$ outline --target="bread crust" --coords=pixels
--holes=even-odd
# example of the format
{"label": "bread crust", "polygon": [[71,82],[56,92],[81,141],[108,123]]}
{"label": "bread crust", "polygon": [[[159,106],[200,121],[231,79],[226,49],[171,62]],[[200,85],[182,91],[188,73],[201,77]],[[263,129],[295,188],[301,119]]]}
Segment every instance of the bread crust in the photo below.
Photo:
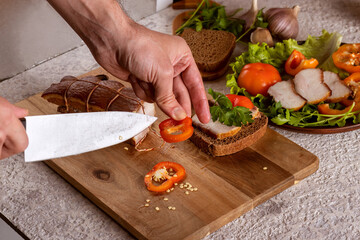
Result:
{"label": "bread crust", "polygon": [[245,148],[250,146],[258,140],[265,134],[267,127],[268,119],[265,115],[261,114],[261,117],[255,119],[254,122],[242,127],[240,131],[234,136],[223,139],[214,139],[210,136],[203,132],[198,128],[194,127],[194,133],[190,139],[200,150],[212,156],[220,156],[229,155],[240,151]]}

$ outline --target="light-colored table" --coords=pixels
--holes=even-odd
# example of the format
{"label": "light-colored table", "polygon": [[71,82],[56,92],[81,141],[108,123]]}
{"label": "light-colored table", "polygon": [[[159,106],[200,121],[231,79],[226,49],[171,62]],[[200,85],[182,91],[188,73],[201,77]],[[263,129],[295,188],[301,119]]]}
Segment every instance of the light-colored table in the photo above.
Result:
{"label": "light-colored table", "polygon": [[[295,133],[274,128],[280,133],[318,156],[320,160],[320,166],[317,172],[291,188],[286,190],[205,238],[206,239],[360,239],[360,145],[359,141],[360,130],[345,133],[329,135],[312,135]],[[23,155],[20,154],[0,162],[0,212],[6,217],[21,231],[31,239],[131,239],[132,236],[43,163],[24,164]],[[299,18],[301,28],[298,39],[303,40],[309,35],[320,35],[322,29],[340,32],[344,37],[343,42],[360,42],[360,1],[342,1],[338,0],[318,1],[305,0],[299,1],[287,1],[283,3],[279,0],[259,2],[260,7],[291,6],[297,4],[302,7]],[[44,90],[52,83],[57,82],[65,75],[80,75],[98,66],[85,45],[45,62],[10,79],[0,83],[0,95],[14,103]],[[169,8],[140,21],[140,23],[154,30],[171,34],[171,20],[182,11]],[[240,6],[249,8],[249,1],[219,1],[232,8]],[[205,85],[221,91],[228,91],[222,79]]]}

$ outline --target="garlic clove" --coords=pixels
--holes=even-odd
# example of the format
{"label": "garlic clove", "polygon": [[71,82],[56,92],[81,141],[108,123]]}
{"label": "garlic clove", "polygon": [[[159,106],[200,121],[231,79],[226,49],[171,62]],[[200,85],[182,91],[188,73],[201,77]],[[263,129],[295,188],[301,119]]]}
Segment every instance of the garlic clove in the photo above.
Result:
{"label": "garlic clove", "polygon": [[250,38],[251,43],[265,43],[269,46],[272,47],[274,46],[274,42],[270,32],[267,28],[261,28],[259,27],[251,33]]}
{"label": "garlic clove", "polygon": [[269,22],[268,28],[274,37],[275,36],[282,40],[291,38],[295,39],[299,31],[299,26],[297,18],[300,7],[295,5],[293,8],[272,8],[266,11],[264,15],[265,20]]}

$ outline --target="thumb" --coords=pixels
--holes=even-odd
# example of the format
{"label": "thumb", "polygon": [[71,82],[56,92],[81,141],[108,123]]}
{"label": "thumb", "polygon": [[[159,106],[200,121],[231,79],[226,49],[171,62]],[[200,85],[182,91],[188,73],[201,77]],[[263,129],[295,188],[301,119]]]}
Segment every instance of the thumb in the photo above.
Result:
{"label": "thumb", "polygon": [[23,108],[18,107],[13,105],[13,111],[14,115],[18,118],[22,118],[28,115],[28,110]]}

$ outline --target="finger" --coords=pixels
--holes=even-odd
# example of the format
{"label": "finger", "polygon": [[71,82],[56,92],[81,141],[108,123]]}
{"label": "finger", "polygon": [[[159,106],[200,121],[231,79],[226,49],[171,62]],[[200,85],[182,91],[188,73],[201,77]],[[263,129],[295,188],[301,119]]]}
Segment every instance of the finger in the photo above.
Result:
{"label": "finger", "polygon": [[153,85],[149,83],[142,81],[138,79],[137,80],[137,81],[140,86],[144,91],[148,98],[154,100],[155,98],[155,91]]}
{"label": "finger", "polygon": [[130,75],[128,79],[129,79],[133,89],[137,97],[138,97],[143,100],[147,102],[153,102],[153,99],[149,98],[142,87],[139,84],[136,77],[134,75]]}
{"label": "finger", "polygon": [[3,141],[2,150],[0,158],[6,158],[12,155],[22,152],[27,148],[28,144],[28,138],[25,130],[22,124],[18,119],[14,119],[11,124],[7,129],[5,138],[3,137],[1,138],[5,140]]}
{"label": "finger", "polygon": [[179,103],[184,109],[189,117],[190,115],[191,117],[191,103],[190,96],[188,90],[184,84],[182,78],[179,76],[178,76],[174,78],[173,92],[174,90],[175,97]]}
{"label": "finger", "polygon": [[28,114],[28,110],[26,109],[15,106],[13,106],[13,110],[15,117],[19,118],[23,118],[27,116]]}
{"label": "finger", "polygon": [[170,66],[164,67],[162,71],[159,71],[157,77],[154,82],[155,92],[155,99],[160,109],[166,114],[172,118],[176,120],[181,120],[186,118],[187,114],[183,108],[176,99],[176,98],[173,92],[173,69],[171,65]]}
{"label": "finger", "polygon": [[193,104],[196,113],[199,119],[202,123],[208,123],[210,120],[210,113],[208,101],[206,95],[205,90],[201,76],[193,58],[192,58],[189,66],[185,70],[182,74],[182,79],[184,83],[190,94],[192,104]]}

